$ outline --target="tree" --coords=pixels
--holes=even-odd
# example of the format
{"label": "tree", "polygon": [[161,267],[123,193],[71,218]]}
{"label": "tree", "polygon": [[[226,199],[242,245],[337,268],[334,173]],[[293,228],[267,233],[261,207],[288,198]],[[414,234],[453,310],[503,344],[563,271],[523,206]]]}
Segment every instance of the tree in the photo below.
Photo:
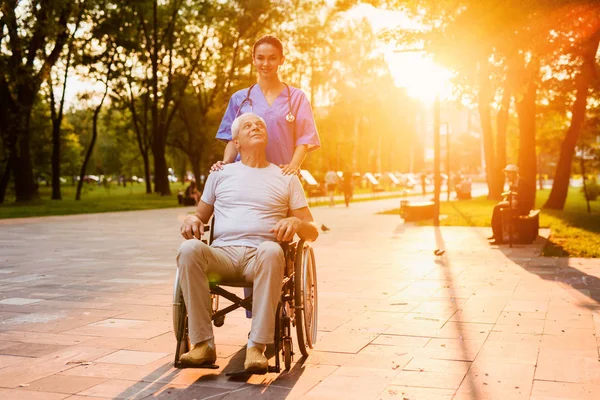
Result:
{"label": "tree", "polygon": [[15,181],[16,201],[29,201],[37,196],[37,188],[35,184],[31,154],[31,134],[30,130],[31,112],[38,95],[42,83],[46,81],[53,66],[59,58],[70,35],[68,26],[78,19],[85,9],[85,1],[62,0],[37,2],[29,1],[6,0],[1,3],[0,32],[0,111],[0,135],[3,139],[5,153],[3,178],[0,182],[0,199],[3,199],[8,182],[7,172],[12,170]]}
{"label": "tree", "polygon": [[62,78],[62,93],[58,105],[56,103],[52,73],[48,77],[48,84],[51,116],[53,128],[52,129],[52,144],[53,148],[52,155],[52,200],[62,200],[60,184],[61,168],[61,129],[64,113],[65,98],[70,67],[71,67],[74,40],[80,23],[81,14],[79,14],[73,32],[70,36],[68,41],[63,75]]}
{"label": "tree", "polygon": [[79,179],[76,192],[75,200],[81,200],[81,192],[87,165],[93,152],[95,143],[98,136],[98,121],[99,115],[109,90],[109,84],[112,71],[111,71],[116,51],[111,42],[109,42],[107,48],[99,61],[99,63],[105,66],[105,79],[101,80],[105,88],[100,100],[94,111],[92,130],[92,136],[80,170]]}
{"label": "tree", "polygon": [[596,54],[598,50],[600,38],[600,31],[594,33],[582,47],[581,52],[581,69],[576,78],[576,97],[573,104],[571,122],[565,136],[561,147],[559,159],[554,177],[554,181],[551,192],[548,199],[544,205],[545,209],[563,209],[567,197],[572,165],[576,146],[584,124],[587,106],[588,92],[593,81],[598,79],[596,71]]}

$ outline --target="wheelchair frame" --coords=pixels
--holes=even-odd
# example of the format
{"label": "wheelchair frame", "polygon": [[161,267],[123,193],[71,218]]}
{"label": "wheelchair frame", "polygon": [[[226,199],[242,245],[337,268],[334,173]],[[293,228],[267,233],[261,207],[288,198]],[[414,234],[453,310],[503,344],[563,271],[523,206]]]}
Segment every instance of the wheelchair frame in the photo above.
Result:
{"label": "wheelchair frame", "polygon": [[[290,369],[293,355],[292,326],[296,327],[297,344],[301,354],[306,357],[317,341],[318,301],[315,257],[312,247],[302,239],[297,242],[282,244],[285,257],[285,269],[281,296],[276,313],[274,342],[275,352],[275,366],[264,372],[280,372],[281,368],[279,356],[281,350],[286,371]],[[252,288],[253,284],[249,282],[227,282],[209,282],[213,310],[211,320],[216,327],[223,326],[226,314],[241,307],[247,310],[252,311],[252,293],[243,299],[222,287],[237,287]],[[177,342],[174,364],[176,368],[187,368],[178,361],[181,354],[189,351],[190,345],[189,341],[187,312],[180,284],[180,272],[178,268],[174,284],[173,311],[173,327]],[[214,223],[213,217],[209,230],[209,240],[203,239],[204,243],[209,244],[213,241]],[[232,304],[219,310],[219,296],[228,299]],[[215,365],[207,368],[217,368]]]}

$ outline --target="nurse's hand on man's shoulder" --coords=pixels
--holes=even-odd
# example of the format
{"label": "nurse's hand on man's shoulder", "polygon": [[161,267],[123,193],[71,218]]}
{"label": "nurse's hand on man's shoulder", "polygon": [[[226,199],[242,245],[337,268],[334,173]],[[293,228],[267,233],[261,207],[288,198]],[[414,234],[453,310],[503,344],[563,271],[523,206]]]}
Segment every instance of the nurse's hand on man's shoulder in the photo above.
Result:
{"label": "nurse's hand on man's shoulder", "polygon": [[210,167],[210,172],[213,172],[218,171],[223,169],[223,165],[227,164],[226,162],[222,161],[218,161]]}
{"label": "nurse's hand on man's shoulder", "polygon": [[281,168],[283,176],[284,175],[297,175],[299,172],[299,168],[296,167],[291,164],[286,164],[284,165],[279,165],[280,169]]}

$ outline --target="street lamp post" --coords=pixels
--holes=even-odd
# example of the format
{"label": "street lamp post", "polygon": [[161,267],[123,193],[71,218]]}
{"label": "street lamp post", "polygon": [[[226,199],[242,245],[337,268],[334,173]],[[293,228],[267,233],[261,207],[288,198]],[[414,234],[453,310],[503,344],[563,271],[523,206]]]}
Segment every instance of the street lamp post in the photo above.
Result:
{"label": "street lamp post", "polygon": [[451,192],[450,175],[450,126],[448,122],[445,123],[446,143],[446,160],[447,190],[447,201],[450,201]]}
{"label": "street lamp post", "polygon": [[440,204],[441,181],[440,154],[440,102],[439,95],[436,95],[434,103],[434,179],[434,207],[433,226],[439,226]]}

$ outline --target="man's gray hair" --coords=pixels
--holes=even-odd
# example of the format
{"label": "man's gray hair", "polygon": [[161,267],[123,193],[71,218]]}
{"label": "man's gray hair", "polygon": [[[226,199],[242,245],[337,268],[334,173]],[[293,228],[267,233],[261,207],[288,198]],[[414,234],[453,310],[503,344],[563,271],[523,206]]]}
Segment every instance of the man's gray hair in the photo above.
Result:
{"label": "man's gray hair", "polygon": [[264,119],[258,115],[252,112],[247,112],[238,116],[233,122],[231,126],[232,139],[236,139],[239,133],[239,132],[241,125],[242,119],[244,119],[250,116],[252,116],[257,117],[266,127],[266,123]]}

